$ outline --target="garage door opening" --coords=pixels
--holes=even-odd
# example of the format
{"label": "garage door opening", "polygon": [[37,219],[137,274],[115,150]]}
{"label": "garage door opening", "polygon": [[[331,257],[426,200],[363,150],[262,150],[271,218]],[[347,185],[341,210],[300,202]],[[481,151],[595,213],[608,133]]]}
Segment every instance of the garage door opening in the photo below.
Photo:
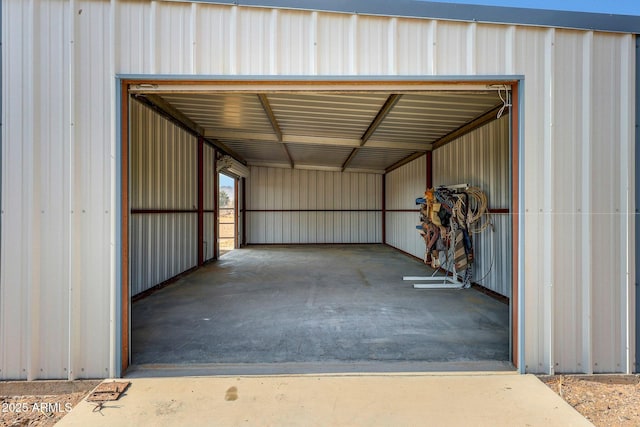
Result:
{"label": "garage door opening", "polygon": [[[517,81],[438,84],[320,82],[316,85],[214,82],[193,84],[125,81],[123,87],[124,138],[131,151],[131,196],[123,197],[124,223],[142,210],[136,206],[142,199],[160,218],[139,221],[123,236],[132,273],[122,280],[129,296],[122,303],[133,311],[131,326],[124,309],[123,338],[131,331],[131,350],[123,339],[123,365],[215,366],[268,364],[270,372],[340,371],[356,365],[365,370],[410,370],[509,369],[518,362],[518,250],[518,148]],[[416,229],[420,211],[415,201],[429,188],[465,183],[486,190],[495,231],[475,237],[473,288],[460,290],[417,290],[401,279],[406,275],[423,276],[434,272],[422,262],[426,246]],[[142,276],[169,264],[177,268],[163,271],[174,283],[144,299],[135,298]],[[218,173],[223,162],[243,171],[232,178]],[[163,244],[155,252],[146,250],[144,232]],[[147,188],[155,173],[166,176],[160,184]],[[206,243],[221,242],[210,258]],[[236,250],[226,253],[225,239]]]}

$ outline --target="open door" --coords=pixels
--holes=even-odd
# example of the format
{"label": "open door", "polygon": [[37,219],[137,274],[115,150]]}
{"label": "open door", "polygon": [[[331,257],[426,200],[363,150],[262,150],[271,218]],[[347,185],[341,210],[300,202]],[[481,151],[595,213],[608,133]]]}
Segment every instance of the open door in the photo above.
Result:
{"label": "open door", "polygon": [[237,248],[238,244],[237,239],[238,218],[237,211],[237,179],[221,173],[219,175],[219,198],[218,221],[218,254],[221,256]]}

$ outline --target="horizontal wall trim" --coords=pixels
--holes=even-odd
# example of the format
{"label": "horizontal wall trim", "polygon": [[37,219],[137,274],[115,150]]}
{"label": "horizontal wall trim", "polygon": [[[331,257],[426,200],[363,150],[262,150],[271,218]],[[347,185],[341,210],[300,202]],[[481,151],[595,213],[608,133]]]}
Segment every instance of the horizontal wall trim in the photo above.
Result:
{"label": "horizontal wall trim", "polygon": [[[392,212],[407,213],[415,213],[419,212],[419,208],[415,208],[417,209],[386,209],[385,212],[389,212],[394,213]],[[488,213],[493,214],[509,214],[511,213],[510,209],[497,208],[495,209],[490,209],[489,208]]]}
{"label": "horizontal wall trim", "polygon": [[376,243],[364,242],[355,242],[343,243],[333,242],[301,243],[250,243],[250,242],[242,247],[261,246],[279,246],[284,247],[307,246],[342,246],[365,245],[385,245],[380,242]]}
{"label": "horizontal wall trim", "polygon": [[[197,214],[199,210],[195,209],[132,209],[130,214],[167,214],[186,213],[190,213]],[[216,211],[210,211],[214,213]],[[209,211],[204,211],[207,212]]]}
{"label": "horizontal wall trim", "polygon": [[249,209],[244,212],[265,213],[284,212],[382,212],[382,209],[273,209],[257,210]]}

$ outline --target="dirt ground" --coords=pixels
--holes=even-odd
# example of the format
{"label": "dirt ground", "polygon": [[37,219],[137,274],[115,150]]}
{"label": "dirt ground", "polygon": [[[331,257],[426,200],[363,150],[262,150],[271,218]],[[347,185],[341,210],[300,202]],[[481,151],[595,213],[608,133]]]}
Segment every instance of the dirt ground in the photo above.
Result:
{"label": "dirt ground", "polygon": [[611,426],[640,427],[640,375],[575,376],[557,375],[540,377],[543,382],[597,427]]}
{"label": "dirt ground", "polygon": [[54,425],[63,417],[97,386],[101,381],[76,381],[72,382],[60,381],[42,382],[0,382],[0,426],[36,426],[41,427]]}

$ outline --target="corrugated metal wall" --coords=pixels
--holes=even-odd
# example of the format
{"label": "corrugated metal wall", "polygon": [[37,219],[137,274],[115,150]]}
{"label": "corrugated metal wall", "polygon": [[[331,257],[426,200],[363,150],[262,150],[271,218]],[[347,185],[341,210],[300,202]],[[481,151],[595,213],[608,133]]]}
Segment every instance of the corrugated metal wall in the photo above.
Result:
{"label": "corrugated metal wall", "polygon": [[385,207],[386,211],[386,243],[423,260],[425,252],[425,245],[415,226],[419,223],[419,208],[415,203],[415,199],[423,196],[426,189],[427,177],[427,167],[426,156],[423,156],[403,166],[390,172],[386,176],[386,189],[385,193],[386,199]]}
{"label": "corrugated metal wall", "polygon": [[[509,134],[510,116],[503,117],[484,126],[438,149],[433,151],[433,180],[434,186],[466,183],[478,187],[487,193],[489,209],[510,209],[510,200],[511,196],[510,181]],[[511,219],[509,214],[492,214],[491,219],[495,226],[495,232],[488,229],[481,233],[473,235],[475,261],[473,265],[473,281],[478,283],[502,295],[510,297],[512,280],[511,275],[511,250],[512,242]]]}
{"label": "corrugated metal wall", "polygon": [[[279,10],[222,5],[138,0],[3,0],[2,5],[2,244],[0,256],[0,378],[52,378],[97,377],[117,374],[118,351],[116,347],[118,267],[118,207],[115,74],[175,73],[221,75],[422,75],[427,76],[524,75],[522,98],[524,222],[523,244],[524,356],[528,372],[628,372],[632,358],[635,275],[632,214],[634,210],[634,104],[635,74],[633,35],[500,25]],[[51,331],[50,325],[65,325]]]}
{"label": "corrugated metal wall", "polygon": [[[136,295],[197,265],[197,215],[198,195],[197,172],[197,138],[137,101],[130,101],[130,108],[130,172],[130,197],[131,219],[130,240],[131,268],[130,281],[131,295]],[[206,159],[211,161],[207,168],[212,171],[212,157],[208,148]],[[208,195],[204,198],[211,206],[212,196]]]}
{"label": "corrugated metal wall", "polygon": [[250,244],[294,243],[298,244],[321,243],[381,243],[382,217],[381,210],[382,180],[381,175],[360,173],[348,173],[259,167],[253,166],[247,182],[247,239]]}
{"label": "corrugated metal wall", "polygon": [[204,168],[203,175],[203,200],[204,218],[203,258],[205,262],[215,258],[216,239],[215,226],[216,222],[215,201],[216,190],[215,186],[217,173],[215,156],[216,152],[214,148],[205,144],[203,151],[203,164]]}

